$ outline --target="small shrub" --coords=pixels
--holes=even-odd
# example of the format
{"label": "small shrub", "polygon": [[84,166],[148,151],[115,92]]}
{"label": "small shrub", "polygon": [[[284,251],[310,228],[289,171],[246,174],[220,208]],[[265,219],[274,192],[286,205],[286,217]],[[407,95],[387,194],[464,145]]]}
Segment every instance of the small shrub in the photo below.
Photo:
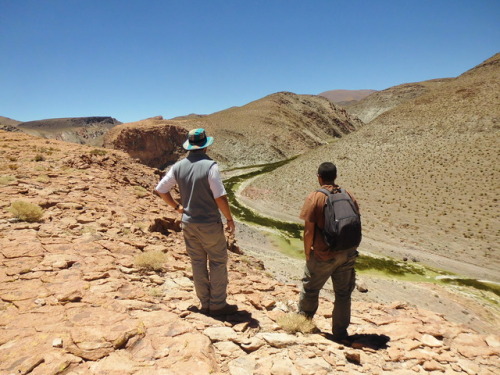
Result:
{"label": "small shrub", "polygon": [[45,161],[45,157],[43,155],[39,154],[37,154],[34,159],[34,161],[38,162],[43,161]]}
{"label": "small shrub", "polygon": [[158,287],[155,287],[148,290],[148,294],[153,297],[161,297],[165,294],[164,293],[162,289]]}
{"label": "small shrub", "polygon": [[159,251],[149,251],[138,255],[135,259],[135,266],[140,269],[158,271],[162,269],[163,265],[166,261],[166,256],[163,252]]}
{"label": "small shrub", "polygon": [[91,155],[102,156],[106,155],[106,151],[104,150],[97,149],[93,149],[90,153]]}
{"label": "small shrub", "polygon": [[16,170],[18,169],[18,165],[16,164],[9,164],[8,168],[12,170]]}
{"label": "small shrub", "polygon": [[279,326],[283,329],[288,332],[293,333],[300,332],[305,334],[319,331],[312,321],[303,315],[295,313],[289,313],[281,316],[276,321]]}
{"label": "small shrub", "polygon": [[8,159],[9,161],[14,162],[18,160],[18,158],[14,156],[9,156]]}
{"label": "small shrub", "polygon": [[136,196],[140,198],[150,195],[150,194],[148,191],[148,190],[141,186],[134,186],[134,192]]}
{"label": "small shrub", "polygon": [[6,185],[16,180],[16,178],[12,176],[8,175],[4,176],[0,176],[0,185]]}
{"label": "small shrub", "polygon": [[29,202],[23,201],[16,201],[11,204],[10,211],[15,217],[23,221],[32,222],[36,222],[42,217],[43,213],[43,209],[39,206],[35,204]]}
{"label": "small shrub", "polygon": [[41,175],[37,177],[36,180],[37,181],[42,183],[46,183],[50,182],[50,178],[46,175]]}

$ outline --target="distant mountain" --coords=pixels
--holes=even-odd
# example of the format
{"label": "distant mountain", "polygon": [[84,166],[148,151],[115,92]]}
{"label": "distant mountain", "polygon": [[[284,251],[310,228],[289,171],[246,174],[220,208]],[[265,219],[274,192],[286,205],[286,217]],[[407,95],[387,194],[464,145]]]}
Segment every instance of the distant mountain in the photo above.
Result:
{"label": "distant mountain", "polygon": [[[454,271],[470,276],[500,281],[500,254],[498,247],[500,236],[498,195],[500,135],[500,79],[500,53],[456,78],[429,81],[393,87],[365,98],[367,102],[375,97],[393,99],[392,106],[361,129],[335,142],[307,153],[288,164],[253,181],[242,194],[251,200],[253,191],[266,192],[259,195],[255,204],[270,214],[278,212],[296,219],[304,197],[310,191],[317,188],[316,169],[322,161],[332,161],[338,165],[340,184],[354,193],[361,206],[366,236],[361,250],[384,253],[388,255],[418,259],[439,268],[445,266]],[[294,191],[294,199],[290,199],[289,191]]]}
{"label": "distant mountain", "polygon": [[337,104],[344,106],[352,105],[353,104],[373,93],[377,90],[344,90],[338,89],[340,90],[331,90],[323,92],[317,95],[324,97]]}
{"label": "distant mountain", "polygon": [[112,117],[94,116],[93,117],[61,118],[49,119],[25,122],[18,124],[17,128],[29,134],[41,137],[61,140],[74,143],[95,145],[96,146],[102,146],[104,134],[110,129],[122,123]]}
{"label": "distant mountain", "polygon": [[0,116],[0,125],[16,126],[22,122],[6,117]]}
{"label": "distant mountain", "polygon": [[[348,114],[345,109],[337,106],[325,98],[317,96],[295,94],[287,92],[279,92],[265,97],[240,107],[234,107],[205,116],[191,115],[168,120],[154,120],[122,125],[114,129],[106,138],[106,147],[114,147],[120,138],[119,131],[131,132],[131,127],[144,128],[141,137],[155,137],[158,130],[152,130],[153,121],[155,127],[174,126],[188,130],[201,127],[206,129],[208,134],[215,137],[215,142],[210,148],[210,154],[225,168],[247,166],[282,160],[300,154],[357,130],[363,126],[362,122]],[[144,146],[141,144],[130,142],[128,152],[133,154]],[[148,159],[155,158],[149,154]],[[146,130],[150,132],[148,136]]]}

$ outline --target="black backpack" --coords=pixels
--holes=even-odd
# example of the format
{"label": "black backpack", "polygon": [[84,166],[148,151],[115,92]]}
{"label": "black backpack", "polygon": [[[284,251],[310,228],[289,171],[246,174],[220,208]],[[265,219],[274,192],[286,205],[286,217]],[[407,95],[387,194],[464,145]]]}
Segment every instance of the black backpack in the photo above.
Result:
{"label": "black backpack", "polygon": [[333,193],[325,189],[319,189],[316,191],[324,193],[327,197],[324,209],[325,221],[325,226],[323,230],[324,239],[331,251],[340,251],[358,247],[361,241],[362,237],[361,219],[360,214],[348,193],[343,189]]}

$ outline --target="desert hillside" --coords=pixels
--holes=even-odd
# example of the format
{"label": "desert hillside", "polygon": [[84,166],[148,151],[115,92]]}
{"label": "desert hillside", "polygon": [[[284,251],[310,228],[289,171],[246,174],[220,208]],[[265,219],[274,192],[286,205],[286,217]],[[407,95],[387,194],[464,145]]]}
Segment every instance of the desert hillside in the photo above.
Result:
{"label": "desert hillside", "polygon": [[[339,183],[355,194],[362,208],[365,236],[361,250],[402,257],[415,258],[437,267],[444,268],[476,278],[500,281],[500,254],[498,247],[500,230],[498,197],[500,176],[499,161],[500,138],[499,133],[500,102],[498,96],[500,89],[500,53],[482,64],[456,78],[440,82],[427,92],[386,112],[358,131],[300,157],[291,163],[255,180],[242,194],[248,198],[247,203],[271,215],[280,215],[296,221],[303,200],[310,190],[317,189],[316,168],[322,161],[334,161],[339,170]],[[287,192],[295,191],[296,200],[282,194],[284,185]]]}
{"label": "desert hillside", "polygon": [[61,140],[74,143],[83,144],[88,144],[94,146],[102,146],[104,134],[110,129],[116,125],[122,123],[111,117],[101,117],[96,116],[92,117],[62,118],[40,120],[24,122],[17,124],[17,128],[29,134],[44,138]]}
{"label": "desert hillside", "polygon": [[336,90],[331,90],[323,92],[317,95],[324,97],[328,99],[336,104],[344,106],[348,106],[358,102],[377,90],[346,90],[338,89]]}
{"label": "desert hillside", "polygon": [[430,91],[448,81],[450,79],[434,79],[434,80],[412,83],[408,83],[396,86],[380,91],[375,92],[357,101],[343,104],[346,108],[348,112],[360,118],[363,122],[368,123],[383,113],[407,101],[409,101]]}
{"label": "desert hillside", "polygon": [[[431,373],[492,375],[499,372],[500,338],[492,333],[479,334],[466,326],[450,322],[442,315],[395,300],[385,304],[360,302],[360,293],[355,292],[351,328],[354,343],[349,347],[330,341],[331,301],[324,295],[314,322],[319,332],[297,333],[281,320],[296,310],[299,289],[297,284],[277,282],[257,259],[234,253],[229,256],[229,296],[241,308],[238,314],[217,319],[200,314],[190,307],[197,303],[191,278],[191,269],[179,229],[178,216],[150,192],[159,178],[155,170],[140,164],[120,151],[82,146],[54,140],[45,140],[24,134],[0,131],[0,374],[123,375],[178,374],[376,374]],[[38,205],[43,211],[40,217],[35,210],[15,205],[16,200]]]}
{"label": "desert hillside", "polygon": [[[215,142],[210,149],[211,155],[225,168],[229,168],[267,163],[286,159],[325,144],[331,140],[345,135],[362,127],[363,123],[358,119],[350,115],[342,108],[336,106],[325,98],[307,95],[298,95],[291,93],[283,92],[268,96],[240,107],[235,107],[205,116],[197,115],[186,116],[168,120],[156,120],[154,124],[155,128],[161,125],[161,121],[166,126],[174,125],[188,130],[200,127],[205,128],[208,134],[215,137]],[[126,151],[133,155],[141,147],[131,143]],[[119,137],[116,132],[126,128],[121,126],[114,130],[113,138]],[[144,122],[139,122],[134,125],[127,125],[143,128]],[[107,147],[114,147],[111,141],[106,141]],[[149,137],[146,132],[142,132],[142,137]],[[155,137],[153,133],[149,136]]]}

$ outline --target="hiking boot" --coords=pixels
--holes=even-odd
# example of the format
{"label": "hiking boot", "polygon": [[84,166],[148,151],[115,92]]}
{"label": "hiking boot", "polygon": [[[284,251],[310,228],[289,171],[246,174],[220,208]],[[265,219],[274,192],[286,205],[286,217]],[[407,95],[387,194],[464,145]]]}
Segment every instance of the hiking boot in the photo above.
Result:
{"label": "hiking boot", "polygon": [[343,333],[337,334],[334,333],[332,336],[332,341],[334,341],[334,342],[348,346],[352,345],[352,341],[347,333]]}
{"label": "hiking boot", "polygon": [[211,310],[210,311],[210,315],[213,316],[228,315],[236,313],[238,310],[238,306],[236,305],[226,304],[225,306],[219,309]]}
{"label": "hiking boot", "polygon": [[206,315],[210,314],[209,313],[209,308],[207,307],[202,307],[200,308],[194,305],[192,305],[187,308],[188,312],[189,311]]}

